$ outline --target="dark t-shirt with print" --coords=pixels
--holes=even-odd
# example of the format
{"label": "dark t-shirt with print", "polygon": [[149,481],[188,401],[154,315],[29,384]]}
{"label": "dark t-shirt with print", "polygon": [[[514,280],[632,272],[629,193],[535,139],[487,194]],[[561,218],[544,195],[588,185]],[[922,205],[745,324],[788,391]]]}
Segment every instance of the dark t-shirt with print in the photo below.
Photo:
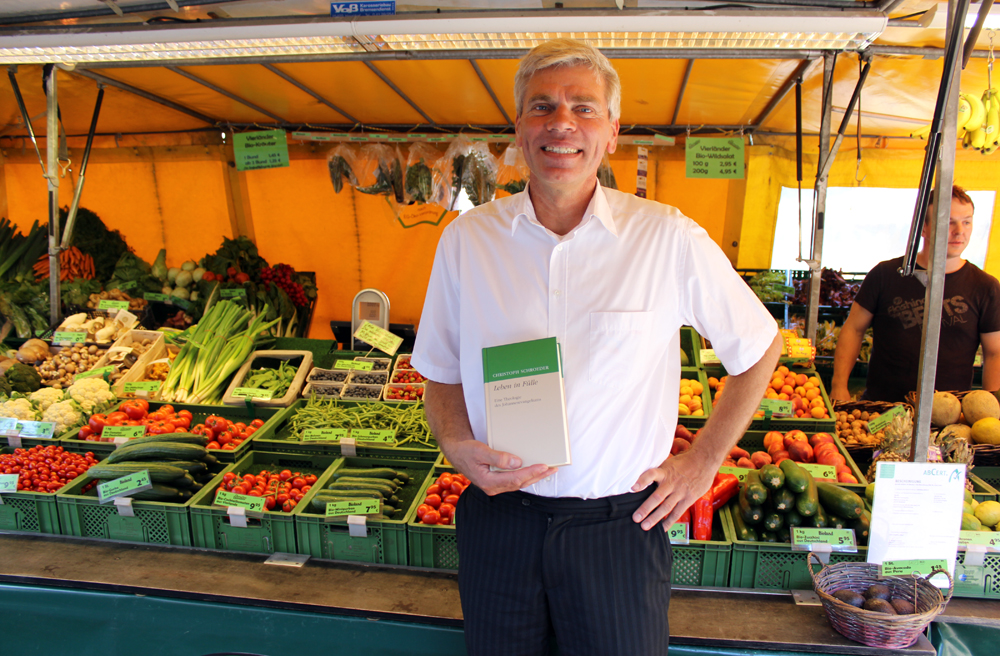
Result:
{"label": "dark t-shirt with print", "polygon": [[[861,306],[873,314],[874,343],[869,368],[865,398],[895,402],[902,401],[906,394],[917,387],[920,346],[923,318],[925,286],[918,278],[899,276],[898,269],[903,265],[901,257],[880,263],[867,275],[855,300]],[[935,386],[937,390],[969,390],[972,384],[974,359],[980,342],[979,334],[1000,331],[1000,281],[967,261],[958,271],[946,275],[940,340]]]}

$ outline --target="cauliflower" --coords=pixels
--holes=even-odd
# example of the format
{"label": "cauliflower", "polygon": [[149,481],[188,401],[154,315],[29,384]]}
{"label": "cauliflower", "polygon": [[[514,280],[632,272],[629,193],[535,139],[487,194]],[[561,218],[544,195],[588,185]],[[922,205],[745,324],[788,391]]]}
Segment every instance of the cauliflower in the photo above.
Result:
{"label": "cauliflower", "polygon": [[60,401],[51,404],[44,412],[42,417],[42,421],[55,423],[54,435],[59,435],[75,427],[83,422],[83,416],[77,409],[75,404],[71,401]]}
{"label": "cauliflower", "polygon": [[63,400],[64,396],[64,391],[48,387],[44,387],[31,393],[28,398],[37,404],[43,412],[49,408],[52,404]]}
{"label": "cauliflower", "polygon": [[97,405],[116,400],[115,395],[111,392],[109,384],[100,377],[82,378],[67,389],[70,397],[79,404],[85,412],[90,413]]}
{"label": "cauliflower", "polygon": [[34,421],[38,421],[38,413],[36,409],[27,398],[16,398],[0,404],[0,416],[5,417],[13,417],[21,420]]}

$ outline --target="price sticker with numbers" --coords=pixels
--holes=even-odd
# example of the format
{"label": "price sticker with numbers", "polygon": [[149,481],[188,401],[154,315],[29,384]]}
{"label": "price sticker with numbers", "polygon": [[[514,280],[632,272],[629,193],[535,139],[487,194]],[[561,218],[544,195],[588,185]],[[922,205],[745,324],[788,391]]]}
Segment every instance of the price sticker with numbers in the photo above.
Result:
{"label": "price sticker with numbers", "polygon": [[718,469],[718,472],[724,474],[730,474],[735,475],[740,482],[744,482],[746,480],[750,470],[746,468],[723,466]]}
{"label": "price sticker with numbers", "polygon": [[389,355],[394,355],[403,341],[403,338],[396,335],[365,320],[354,334],[354,337]]}
{"label": "price sticker with numbers", "polygon": [[76,332],[58,331],[53,334],[52,343],[58,345],[66,345],[86,342],[87,332]]}
{"label": "price sticker with numbers", "polygon": [[332,441],[338,442],[348,435],[348,430],[343,428],[331,428],[327,429],[306,429],[302,431],[301,442]]}
{"label": "price sticker with numbers", "polygon": [[218,490],[213,503],[218,506],[243,508],[252,512],[263,512],[265,500],[263,497],[258,497],[231,492],[223,490]]}
{"label": "price sticker with numbers", "polygon": [[890,561],[886,560],[881,563],[881,576],[908,576],[913,575],[924,577],[930,574],[933,569],[939,568],[947,571],[948,563],[943,559],[917,559],[915,560],[898,560]]}
{"label": "price sticker with numbers", "polygon": [[960,549],[974,545],[978,545],[986,547],[988,551],[995,552],[1000,552],[1000,532],[974,531],[960,531],[959,538],[959,545]]}
{"label": "price sticker with numbers", "polygon": [[376,444],[385,445],[394,445],[396,442],[395,431],[391,429],[352,429],[351,436],[358,443]]}
{"label": "price sticker with numbers", "polygon": [[271,400],[273,396],[273,390],[257,388],[249,388],[239,387],[234,389],[231,395],[236,398]]}
{"label": "price sticker with numbers", "polygon": [[767,413],[774,417],[788,417],[794,415],[794,407],[793,402],[774,399],[763,399],[759,406],[759,411]]}
{"label": "price sticker with numbers", "polygon": [[806,551],[830,551],[856,553],[857,549],[854,531],[850,529],[821,528],[792,527],[791,531],[792,545],[793,550]]}
{"label": "price sticker with numbers", "polygon": [[130,496],[141,491],[147,490],[152,488],[152,482],[148,470],[143,470],[97,485],[98,493],[99,503],[103,504],[116,498],[121,497]]}
{"label": "price sticker with numbers", "polygon": [[688,544],[689,542],[688,534],[689,530],[689,524],[685,522],[686,523],[676,523],[670,526],[667,532],[671,544]]}
{"label": "price sticker with numbers", "polygon": [[19,423],[17,419],[12,417],[6,417],[4,418],[0,418],[0,436],[6,436],[11,437],[20,435]]}
{"label": "price sticker with numbers", "polygon": [[370,371],[373,369],[374,363],[369,361],[337,360],[334,364],[334,369],[343,370],[351,370]]}
{"label": "price sticker with numbers", "polygon": [[371,515],[378,514],[380,510],[379,499],[359,499],[346,501],[330,502],[326,504],[325,517],[340,517],[350,515]]}

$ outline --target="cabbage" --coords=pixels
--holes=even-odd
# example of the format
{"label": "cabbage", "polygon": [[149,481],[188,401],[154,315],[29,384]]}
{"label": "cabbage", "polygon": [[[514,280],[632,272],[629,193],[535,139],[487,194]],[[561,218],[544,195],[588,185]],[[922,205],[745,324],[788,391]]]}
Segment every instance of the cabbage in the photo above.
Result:
{"label": "cabbage", "polygon": [[193,281],[193,277],[191,272],[186,270],[181,270],[176,277],[174,282],[177,287],[184,288],[188,287]]}
{"label": "cabbage", "polygon": [[173,267],[167,270],[167,278],[168,282],[173,283],[180,272],[182,270],[176,267]]}
{"label": "cabbage", "polygon": [[186,300],[189,299],[189,292],[186,288],[182,287],[176,287],[171,294],[172,298],[173,297]]}

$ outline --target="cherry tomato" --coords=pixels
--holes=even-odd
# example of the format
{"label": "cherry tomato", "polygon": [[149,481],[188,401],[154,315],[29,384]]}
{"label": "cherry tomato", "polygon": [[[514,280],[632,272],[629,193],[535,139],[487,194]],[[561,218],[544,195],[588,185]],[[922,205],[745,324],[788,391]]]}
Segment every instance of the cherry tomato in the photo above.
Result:
{"label": "cherry tomato", "polygon": [[432,507],[426,504],[420,504],[417,509],[416,513],[418,520],[422,520],[422,519],[427,512],[433,509]]}
{"label": "cherry tomato", "polygon": [[250,490],[247,494],[249,495],[248,496],[258,497],[262,497],[263,495],[262,491],[255,488],[255,489]]}
{"label": "cherry tomato", "polygon": [[443,502],[438,509],[439,512],[442,517],[449,517],[453,516],[455,508],[453,504]]}
{"label": "cherry tomato", "polygon": [[278,475],[281,481],[288,481],[292,476],[292,472],[288,469],[281,471]]}
{"label": "cherry tomato", "polygon": [[459,499],[459,495],[452,494],[447,496],[443,499],[442,505],[449,504],[453,506],[456,505]]}
{"label": "cherry tomato", "polygon": [[441,515],[437,510],[431,509],[425,513],[421,519],[421,522],[425,524],[438,524],[441,519]]}
{"label": "cherry tomato", "polygon": [[434,494],[440,495],[442,491],[441,486],[437,484],[433,484],[428,487],[427,491],[427,495]]}
{"label": "cherry tomato", "polygon": [[246,495],[247,494],[249,490],[242,485],[237,485],[231,490],[235,493],[242,494]]}
{"label": "cherry tomato", "polygon": [[265,508],[268,510],[272,510],[276,504],[276,500],[274,496],[265,496]]}
{"label": "cherry tomato", "polygon": [[465,487],[464,485],[457,481],[453,481],[450,487],[450,491],[454,494],[459,495],[464,491]]}
{"label": "cherry tomato", "polygon": [[436,494],[430,494],[425,498],[424,503],[436,509],[441,505],[442,501],[440,495]]}
{"label": "cherry tomato", "polygon": [[287,501],[291,498],[289,494],[283,493],[279,493],[281,494],[276,495],[276,501],[278,504],[282,504]]}

